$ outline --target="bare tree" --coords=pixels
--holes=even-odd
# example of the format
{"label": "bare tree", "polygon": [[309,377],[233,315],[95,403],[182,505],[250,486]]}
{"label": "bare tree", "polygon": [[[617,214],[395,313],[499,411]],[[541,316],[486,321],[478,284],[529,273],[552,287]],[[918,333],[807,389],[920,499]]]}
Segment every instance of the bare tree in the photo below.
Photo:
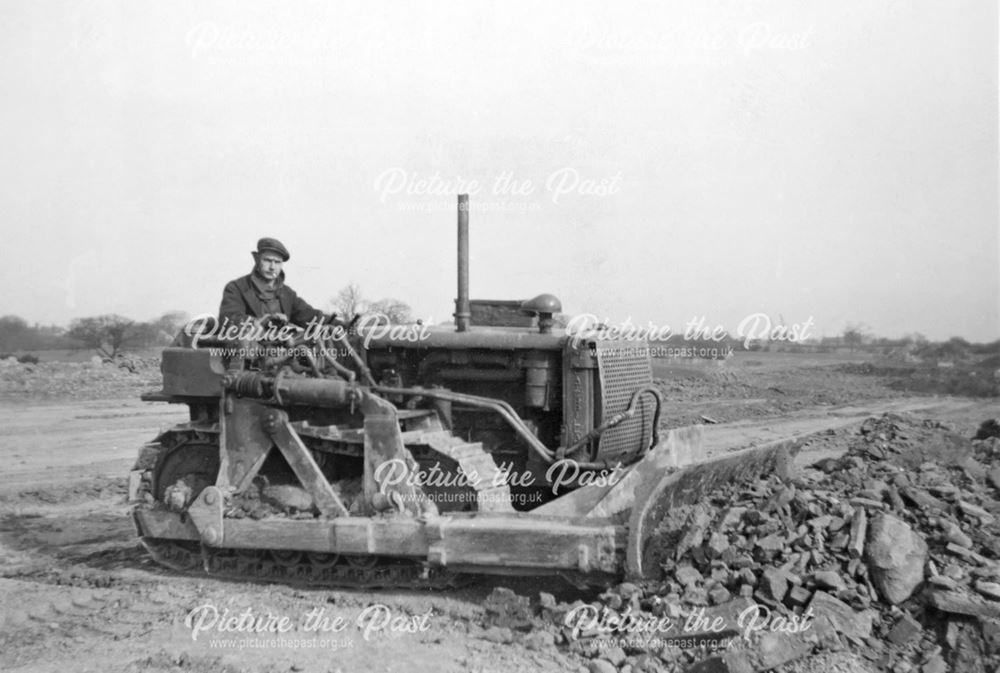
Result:
{"label": "bare tree", "polygon": [[71,323],[68,336],[79,341],[92,348],[105,360],[114,360],[119,354],[123,347],[140,336],[141,330],[136,329],[136,324],[133,320],[113,314],[77,319]]}
{"label": "bare tree", "polygon": [[392,298],[385,298],[375,301],[365,299],[358,284],[352,282],[340,290],[331,301],[334,310],[342,320],[349,321],[356,316],[371,316],[376,315],[385,316],[391,324],[396,324],[413,322],[412,311],[409,305],[400,300]]}
{"label": "bare tree", "polygon": [[399,300],[391,298],[385,298],[369,304],[367,314],[376,314],[386,317],[390,324],[404,324],[413,322],[412,311],[409,305]]}
{"label": "bare tree", "polygon": [[362,296],[361,289],[357,284],[352,282],[341,289],[331,301],[334,310],[341,319],[349,321],[357,315],[361,315],[365,313],[365,307],[366,303]]}
{"label": "bare tree", "polygon": [[869,332],[867,327],[860,323],[848,323],[842,336],[844,344],[849,347],[851,351],[854,351],[863,344]]}

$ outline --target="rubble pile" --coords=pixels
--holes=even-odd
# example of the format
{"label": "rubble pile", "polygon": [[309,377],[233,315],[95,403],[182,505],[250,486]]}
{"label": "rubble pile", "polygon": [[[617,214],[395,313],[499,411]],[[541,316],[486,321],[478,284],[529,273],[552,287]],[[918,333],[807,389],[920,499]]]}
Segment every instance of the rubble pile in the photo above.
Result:
{"label": "rubble pile", "polygon": [[[663,522],[646,549],[664,570],[661,581],[642,585],[625,583],[603,593],[592,603],[562,604],[543,593],[531,629],[546,631],[553,642],[591,659],[591,671],[715,671],[737,673],[771,670],[820,652],[844,652],[861,656],[870,669],[901,673],[945,673],[949,671],[995,671],[1000,663],[1000,439],[984,427],[976,441],[961,437],[938,424],[889,414],[866,420],[844,457],[824,460],[783,481],[774,476],[756,483],[726,486],[694,506],[679,510]],[[516,638],[518,626],[494,624],[505,638]]]}
{"label": "rubble pile", "polygon": [[20,362],[13,356],[0,361],[0,396],[34,398],[47,398],[85,396],[90,399],[105,397],[133,397],[147,390],[158,389],[161,382],[160,363],[158,358],[129,357],[116,363],[103,363],[97,357],[87,362]]}

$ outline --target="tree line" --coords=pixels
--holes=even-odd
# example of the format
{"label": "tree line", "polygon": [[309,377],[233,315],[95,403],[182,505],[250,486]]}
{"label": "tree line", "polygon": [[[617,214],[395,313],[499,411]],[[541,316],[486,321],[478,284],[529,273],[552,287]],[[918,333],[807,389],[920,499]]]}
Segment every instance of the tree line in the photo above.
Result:
{"label": "tree line", "polygon": [[0,354],[7,354],[19,351],[71,350],[86,348],[92,349],[105,360],[114,360],[124,348],[143,348],[169,344],[190,317],[182,311],[172,311],[150,321],[138,321],[116,314],[110,314],[74,319],[68,327],[52,325],[30,324],[20,316],[8,315],[0,317]]}
{"label": "tree line", "polygon": [[[74,319],[67,327],[52,325],[30,324],[18,315],[7,315],[0,317],[0,357],[26,351],[92,349],[104,360],[115,360],[125,349],[137,349],[169,345],[191,317],[183,311],[171,311],[149,321],[138,321],[115,313]],[[394,324],[413,322],[412,311],[408,304],[397,299],[387,298],[375,301],[366,299],[357,283],[350,283],[339,291],[328,303],[341,320],[349,320],[358,315],[382,315]]]}

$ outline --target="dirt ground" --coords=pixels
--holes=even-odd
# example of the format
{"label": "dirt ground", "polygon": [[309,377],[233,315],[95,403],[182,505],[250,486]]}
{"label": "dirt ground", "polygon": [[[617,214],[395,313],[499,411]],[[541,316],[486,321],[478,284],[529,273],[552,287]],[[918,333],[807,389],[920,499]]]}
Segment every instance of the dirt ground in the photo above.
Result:
{"label": "dirt ground", "polygon": [[[461,589],[438,592],[329,590],[227,581],[196,575],[182,575],[156,567],[135,540],[126,502],[126,477],[138,447],[172,424],[186,420],[186,407],[142,403],[133,397],[95,400],[75,388],[71,395],[39,397],[10,392],[0,404],[0,574],[0,671],[317,671],[588,671],[590,662],[565,648],[527,638],[504,644],[485,626],[483,605],[495,587],[505,586],[537,602],[542,591],[563,602],[593,597],[557,579],[478,578]],[[933,419],[968,437],[985,419],[1000,417],[998,399],[906,395],[879,377],[844,372],[839,362],[786,358],[750,359],[709,366],[659,365],[657,371],[669,403],[664,428],[704,422],[706,443],[712,454],[836,426],[810,442],[797,458],[803,464],[840,453],[866,418],[889,411]],[[297,628],[281,634],[238,631],[235,625],[262,624],[267,617],[286,618]],[[217,614],[225,624],[227,612],[234,629],[194,631],[190,626]],[[329,630],[303,628],[311,617],[328,619]]]}

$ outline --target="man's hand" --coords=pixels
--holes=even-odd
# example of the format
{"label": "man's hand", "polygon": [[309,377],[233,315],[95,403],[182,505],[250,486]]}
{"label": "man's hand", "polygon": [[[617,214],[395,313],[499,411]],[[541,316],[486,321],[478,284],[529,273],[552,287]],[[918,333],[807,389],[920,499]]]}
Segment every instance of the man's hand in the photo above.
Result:
{"label": "man's hand", "polygon": [[260,318],[260,324],[265,328],[271,325],[281,326],[289,323],[288,317],[283,313],[276,313],[266,314]]}

